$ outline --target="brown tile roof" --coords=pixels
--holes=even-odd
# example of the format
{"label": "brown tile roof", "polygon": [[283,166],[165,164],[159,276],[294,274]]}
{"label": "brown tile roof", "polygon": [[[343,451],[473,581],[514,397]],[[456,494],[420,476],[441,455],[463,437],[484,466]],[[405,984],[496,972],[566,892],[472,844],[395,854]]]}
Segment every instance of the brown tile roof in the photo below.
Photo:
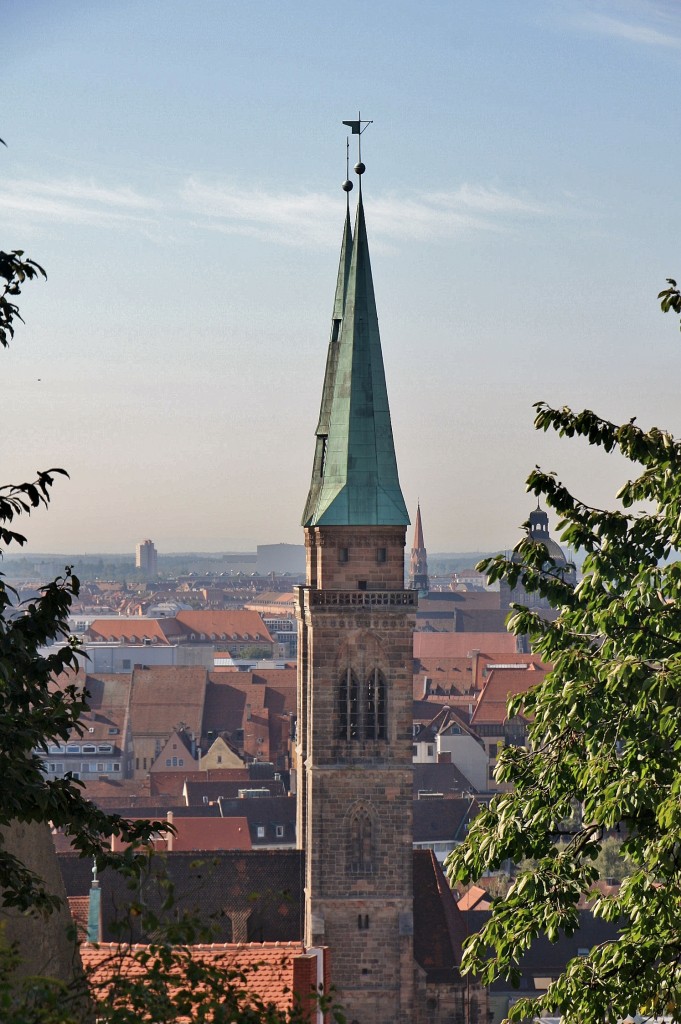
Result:
{"label": "brown tile roof", "polygon": [[69,910],[76,928],[76,933],[79,940],[82,941],[87,937],[89,910],[89,896],[67,896]]}
{"label": "brown tile roof", "polygon": [[168,772],[156,772],[150,773],[150,795],[160,795],[181,798],[184,787],[185,781],[217,781],[228,780],[248,784],[250,780],[249,768],[218,769],[207,769],[202,771]]}
{"label": "brown tile roof", "polygon": [[474,681],[472,659],[465,656],[443,657],[434,656],[417,659],[414,664],[414,695],[418,700],[426,691],[426,678],[429,692],[437,693],[438,690],[455,688],[460,693],[464,693],[473,687]]}
{"label": "brown tile roof", "polygon": [[[191,958],[228,972],[240,971],[245,973],[247,990],[283,1012],[293,1007],[295,989],[300,986],[301,972],[296,970],[296,961],[310,960],[301,942],[277,943],[222,944],[218,943],[188,947]],[[83,944],[80,949],[82,961],[97,999],[102,1001],[108,998],[110,982],[118,971],[127,979],[142,979],[148,971],[144,961],[151,948],[145,946],[132,946],[105,943],[96,945]],[[307,996],[309,990],[296,992],[301,999]],[[179,966],[171,973],[181,976],[183,972]],[[303,972],[303,977],[308,978],[310,972]]]}
{"label": "brown tile roof", "polygon": [[183,629],[186,636],[194,633],[198,637],[202,632],[208,639],[214,634],[217,639],[230,641],[236,638],[239,642],[250,641],[256,643],[260,641],[272,643],[273,639],[258,612],[243,609],[237,610],[219,610],[206,609],[178,612],[175,618]]}
{"label": "brown tile roof", "polygon": [[202,667],[188,666],[137,668],[133,674],[131,696],[131,730],[134,737],[147,736],[157,736],[165,739],[182,723],[197,737],[200,733],[206,685],[206,669]]}
{"label": "brown tile roof", "polygon": [[472,885],[457,902],[458,909],[463,912],[469,911],[474,909],[479,910],[489,910],[491,906],[491,896],[486,890],[476,885]]}
{"label": "brown tile roof", "polygon": [[[173,817],[172,824],[176,831],[174,837],[167,833],[161,838],[154,840],[153,847],[157,852],[172,851],[180,852],[191,851],[197,852],[230,850],[245,851],[252,849],[249,827],[246,817]],[[117,851],[125,849],[125,845],[112,836],[112,850]],[[139,820],[130,815],[127,820]]]}
{"label": "brown tile roof", "polygon": [[474,728],[479,725],[488,724],[500,725],[507,721],[506,704],[509,696],[527,692],[531,688],[543,681],[547,671],[532,662],[527,669],[520,668],[510,669],[495,668],[489,674],[478,700],[470,722]]}
{"label": "brown tile roof", "polygon": [[[82,738],[84,742],[93,741],[111,743],[114,747],[123,745],[128,710],[131,681],[131,674],[79,673],[64,673],[55,679],[52,688],[61,689],[68,685],[76,685],[79,689],[87,691],[90,711],[83,714],[80,720],[85,731]],[[71,735],[77,739],[81,739],[79,731],[75,730]]]}
{"label": "brown tile roof", "polygon": [[471,651],[488,652],[494,656],[505,652],[516,653],[516,637],[509,633],[440,632],[415,632],[413,638],[413,657],[419,659],[451,657],[467,657]]}
{"label": "brown tile roof", "polygon": [[226,732],[230,733],[245,727],[246,706],[250,705],[251,714],[266,710],[279,715],[296,713],[296,669],[273,669],[224,675],[210,672],[206,694],[202,734]]}
{"label": "brown tile roof", "polygon": [[167,645],[175,641],[185,633],[178,626],[173,618],[151,619],[136,616],[129,618],[102,618],[93,620],[85,634],[86,638],[94,641],[134,643],[142,643],[144,639],[149,639],[153,643]]}
{"label": "brown tile roof", "polygon": [[455,981],[458,976],[456,972],[461,960],[461,946],[466,934],[466,923],[457,907],[455,898],[432,851],[428,850],[414,850],[414,956],[431,981]]}

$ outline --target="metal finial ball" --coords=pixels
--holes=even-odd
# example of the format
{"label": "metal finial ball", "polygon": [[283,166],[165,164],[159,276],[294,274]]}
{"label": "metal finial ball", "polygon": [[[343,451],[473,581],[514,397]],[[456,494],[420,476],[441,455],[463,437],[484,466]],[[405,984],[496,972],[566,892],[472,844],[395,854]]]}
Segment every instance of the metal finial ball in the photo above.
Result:
{"label": "metal finial ball", "polygon": [[362,175],[365,171],[365,166],[363,162],[359,162],[354,166],[354,170],[358,175]]}
{"label": "metal finial ball", "polygon": [[349,193],[353,188],[353,182],[349,180],[345,180],[342,185],[342,189],[347,193]]}

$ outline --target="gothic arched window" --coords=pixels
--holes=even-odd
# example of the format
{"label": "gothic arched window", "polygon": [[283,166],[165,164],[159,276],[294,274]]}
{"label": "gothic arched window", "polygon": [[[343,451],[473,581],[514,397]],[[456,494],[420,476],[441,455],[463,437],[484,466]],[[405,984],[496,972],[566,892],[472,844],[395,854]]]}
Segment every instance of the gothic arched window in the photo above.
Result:
{"label": "gothic arched window", "polygon": [[367,678],[365,688],[365,738],[370,739],[385,739],[387,735],[386,724],[386,684],[385,675],[376,667]]}
{"label": "gothic arched window", "polygon": [[356,674],[349,667],[341,676],[339,691],[339,737],[347,740],[360,739],[360,708],[359,685]]}
{"label": "gothic arched window", "polygon": [[345,740],[383,740],[387,739],[386,682],[384,673],[375,667],[361,683],[353,670],[348,668],[341,675],[339,689],[339,720],[338,737]]}
{"label": "gothic arched window", "polygon": [[370,812],[364,807],[360,807],[354,809],[350,817],[348,835],[349,848],[348,867],[351,873],[366,874],[373,872],[373,855],[374,833],[373,822]]}

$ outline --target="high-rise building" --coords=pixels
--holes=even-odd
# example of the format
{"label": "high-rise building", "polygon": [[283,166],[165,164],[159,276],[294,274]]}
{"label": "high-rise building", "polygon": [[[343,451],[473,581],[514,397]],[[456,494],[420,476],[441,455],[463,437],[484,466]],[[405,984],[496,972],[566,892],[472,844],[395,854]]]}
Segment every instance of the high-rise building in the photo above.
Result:
{"label": "high-rise building", "polygon": [[136,545],[136,551],[135,566],[146,576],[155,576],[157,573],[157,551],[153,543],[150,539],[146,539]]}
{"label": "high-rise building", "polygon": [[417,594],[404,588],[404,547],[409,519],[398,479],[360,184],[354,238],[347,209],[310,489],[303,518],[306,549],[306,584],[298,589],[297,613],[299,624],[297,765],[298,781],[298,837],[305,850],[305,944],[331,947],[332,974],[348,1019],[377,1024],[411,1024],[414,1019],[412,799],[412,642]]}
{"label": "high-rise building", "polygon": [[427,554],[424,542],[420,506],[419,502],[417,509],[412,550],[411,548],[409,583],[410,588],[424,594],[429,591],[429,583],[427,559]]}

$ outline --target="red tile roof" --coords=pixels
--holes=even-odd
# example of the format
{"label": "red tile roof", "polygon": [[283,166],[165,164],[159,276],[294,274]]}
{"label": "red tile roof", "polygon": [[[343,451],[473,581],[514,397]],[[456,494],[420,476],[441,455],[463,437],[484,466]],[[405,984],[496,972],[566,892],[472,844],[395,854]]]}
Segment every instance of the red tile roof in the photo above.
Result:
{"label": "red tile roof", "polygon": [[272,644],[273,640],[259,613],[251,610],[219,610],[205,609],[178,612],[175,618],[183,629],[186,636],[194,633],[198,639],[202,633],[208,639],[214,638],[218,640],[245,642],[251,641],[255,644],[261,641]]}
{"label": "red tile roof", "polygon": [[483,724],[502,724],[507,720],[506,705],[509,696],[526,692],[543,681],[547,670],[538,667],[534,662],[530,662],[528,669],[518,668],[510,669],[496,668],[490,671],[473,713],[471,720],[473,727]]}
{"label": "red tile roof", "polygon": [[247,767],[242,768],[212,769],[179,772],[175,771],[150,773],[150,794],[168,796],[181,797],[186,781],[195,781],[202,782],[227,780],[237,782],[250,783],[250,775]]}
{"label": "red tile roof", "polygon": [[167,645],[176,641],[184,632],[177,624],[173,618],[151,619],[136,616],[129,618],[102,618],[93,620],[85,634],[86,638],[94,641],[107,642],[141,643],[146,639],[158,644]]}
{"label": "red tile roof", "polygon": [[495,656],[503,652],[516,653],[516,637],[509,633],[439,632],[415,632],[413,638],[413,656],[418,659],[445,657],[467,657],[471,651],[488,652]]}
{"label": "red tile roof", "polygon": [[435,692],[439,689],[449,689],[454,686],[460,693],[466,692],[472,688],[474,684],[472,659],[465,656],[441,657],[422,657],[414,662],[414,695],[417,700],[425,694],[426,678],[428,679],[429,692]]}
{"label": "red tile roof", "polygon": [[491,906],[491,896],[486,890],[476,885],[472,885],[457,902],[458,909],[463,912],[469,911],[474,909],[479,910],[489,910]]}
{"label": "red tile roof", "polygon": [[[174,817],[171,822],[177,833],[173,836],[167,833],[152,844],[157,851],[206,851],[229,850],[243,851],[252,849],[249,826],[246,817]],[[122,843],[116,838],[112,836],[112,850],[120,850],[125,848],[126,844]],[[138,820],[131,816],[128,820]]]}
{"label": "red tile roof", "polygon": [[[223,944],[200,945],[178,949],[178,966],[169,972],[182,978],[182,965],[187,955],[194,961],[202,961],[211,967],[224,971],[226,976],[236,971],[244,973],[246,990],[283,1012],[292,1008],[296,995],[303,1003],[316,981],[316,957],[306,953],[305,947],[299,942],[277,943]],[[81,957],[91,986],[97,999],[103,1001],[110,998],[110,985],[118,972],[129,981],[141,980],[147,972],[144,960],[150,953],[154,961],[153,947],[139,945],[130,946],[111,943],[95,945],[84,944],[80,948]],[[241,980],[237,979],[237,987],[242,988]]]}
{"label": "red tile roof", "polygon": [[206,670],[202,667],[174,666],[136,669],[133,674],[131,697],[131,730],[134,737],[149,736],[159,736],[164,740],[182,723],[197,737],[200,733],[206,684]]}
{"label": "red tile roof", "polygon": [[76,928],[76,933],[79,940],[82,941],[87,937],[89,912],[89,896],[68,896],[67,900],[70,913]]}

